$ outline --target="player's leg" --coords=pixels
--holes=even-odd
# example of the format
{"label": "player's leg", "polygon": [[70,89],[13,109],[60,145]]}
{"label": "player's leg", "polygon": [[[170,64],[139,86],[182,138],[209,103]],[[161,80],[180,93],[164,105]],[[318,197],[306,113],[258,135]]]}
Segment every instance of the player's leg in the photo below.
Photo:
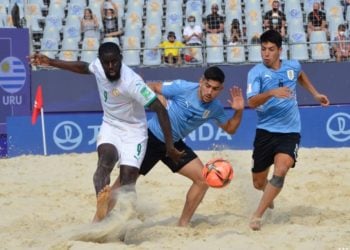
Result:
{"label": "player's leg", "polygon": [[261,219],[266,210],[273,202],[282,189],[284,182],[285,177],[288,171],[292,167],[294,167],[297,156],[298,147],[300,140],[300,135],[296,133],[289,134],[275,134],[271,137],[271,141],[276,145],[272,147],[274,152],[279,152],[274,155],[274,171],[272,177],[266,185],[264,189],[264,192],[257,209],[253,215],[250,223],[250,227],[254,230],[260,230],[261,226]]}
{"label": "player's leg", "polygon": [[113,144],[104,143],[99,145],[97,150],[98,154],[98,165],[93,177],[93,180],[97,197],[97,207],[93,222],[97,222],[101,220],[105,217],[108,212],[108,206],[111,194],[111,190],[109,186],[110,182],[110,175],[118,159],[118,154],[117,150]]}
{"label": "player's leg", "polygon": [[192,180],[192,184],[189,189],[186,196],[186,201],[180,218],[178,224],[180,226],[187,226],[197,208],[205,195],[205,194],[208,189],[208,187],[202,174],[203,165],[198,157],[188,163],[180,169],[178,173]]}
{"label": "player's leg", "polygon": [[261,199],[257,209],[253,215],[252,219],[251,228],[254,230],[260,230],[261,225],[258,225],[261,223],[254,223],[254,219],[259,221],[262,217],[266,210],[273,202],[282,189],[284,183],[284,179],[290,167],[292,167],[294,163],[294,159],[287,154],[280,153],[275,156],[275,166],[273,175],[269,182],[267,183],[265,188]]}

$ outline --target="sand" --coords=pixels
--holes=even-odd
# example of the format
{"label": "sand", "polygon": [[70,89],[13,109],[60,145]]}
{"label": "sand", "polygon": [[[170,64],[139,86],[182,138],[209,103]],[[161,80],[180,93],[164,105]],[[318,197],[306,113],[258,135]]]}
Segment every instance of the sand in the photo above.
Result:
{"label": "sand", "polygon": [[[250,171],[251,159],[251,151],[227,150],[218,152],[210,151],[198,151],[199,155],[204,162],[215,156],[222,156],[231,161],[234,167],[235,175],[229,186],[223,189],[210,189],[195,214],[189,227],[185,228],[176,227],[176,223],[183,206],[186,192],[191,183],[183,177],[172,173],[162,164],[158,164],[148,176],[140,178],[137,184],[138,197],[136,206],[138,214],[126,215],[117,208],[104,224],[94,225],[90,223],[95,211],[96,201],[92,179],[96,164],[97,157],[95,153],[45,156],[24,156],[0,160],[0,231],[1,249],[192,249],[350,249],[350,148],[326,149],[313,148],[309,149],[301,148],[297,167],[289,172],[283,190],[275,201],[275,209],[267,212],[264,217],[262,230],[257,232],[249,229],[248,224],[251,213],[255,210],[262,193],[252,187]],[[117,168],[113,173],[113,180],[118,172]],[[110,235],[104,235],[108,230]]]}

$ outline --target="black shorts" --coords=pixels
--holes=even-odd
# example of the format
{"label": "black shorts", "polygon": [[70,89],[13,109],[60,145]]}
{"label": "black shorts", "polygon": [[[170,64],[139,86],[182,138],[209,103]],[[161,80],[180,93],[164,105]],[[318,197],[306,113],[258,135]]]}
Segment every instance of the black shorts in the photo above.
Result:
{"label": "black shorts", "polygon": [[140,168],[139,174],[146,175],[157,163],[160,160],[172,170],[172,172],[178,172],[181,168],[194,159],[198,157],[197,156],[190,147],[189,147],[181,140],[177,141],[174,145],[177,150],[186,152],[185,154],[179,162],[175,163],[173,160],[166,156],[166,149],[165,144],[156,137],[153,134],[149,129],[148,132],[148,141],[147,146],[146,153]]}
{"label": "black shorts", "polygon": [[256,173],[265,171],[268,168],[274,163],[274,158],[277,153],[284,153],[290,155],[294,160],[293,168],[294,167],[297,157],[298,150],[300,141],[300,133],[274,133],[261,129],[257,129],[255,138],[254,143],[253,159],[254,163],[251,171]]}

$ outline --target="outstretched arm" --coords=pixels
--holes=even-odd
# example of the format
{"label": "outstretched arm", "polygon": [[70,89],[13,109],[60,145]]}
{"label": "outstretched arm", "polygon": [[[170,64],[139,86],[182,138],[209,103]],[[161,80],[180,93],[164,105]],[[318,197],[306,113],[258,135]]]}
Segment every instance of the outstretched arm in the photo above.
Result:
{"label": "outstretched arm", "polygon": [[35,54],[34,54],[29,57],[30,61],[30,65],[31,64],[35,66],[50,66],[62,69],[71,71],[76,73],[85,74],[90,74],[89,67],[88,69],[89,64],[85,62],[81,61],[65,61],[56,59],[52,59],[44,55],[37,53]]}
{"label": "outstretched arm", "polygon": [[232,109],[236,111],[235,112],[232,118],[230,119],[224,124],[220,126],[224,131],[230,134],[234,134],[238,128],[241,122],[243,114],[244,106],[244,99],[243,97],[241,88],[234,86],[234,87],[230,89],[231,98],[232,99],[227,101],[230,103]]}
{"label": "outstretched arm", "polygon": [[327,96],[319,93],[315,88],[311,82],[306,74],[302,71],[298,77],[298,81],[300,85],[304,87],[309,93],[311,93],[315,100],[319,102],[322,106],[327,106],[330,104],[329,100]]}
{"label": "outstretched arm", "polygon": [[176,162],[178,162],[184,154],[183,150],[182,152],[181,152],[176,149],[173,144],[172,134],[171,130],[171,126],[167,110],[165,108],[159,100],[160,99],[155,99],[155,100],[149,107],[151,110],[157,113],[158,119],[164,135],[167,153],[167,154],[170,158]]}

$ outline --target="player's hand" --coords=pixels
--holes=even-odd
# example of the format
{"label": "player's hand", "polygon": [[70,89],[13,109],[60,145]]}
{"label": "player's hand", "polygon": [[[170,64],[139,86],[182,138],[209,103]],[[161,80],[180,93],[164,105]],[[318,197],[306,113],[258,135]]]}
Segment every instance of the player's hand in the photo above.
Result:
{"label": "player's hand", "polygon": [[170,158],[176,163],[178,163],[185,154],[185,152],[183,151],[179,151],[174,147],[172,147],[167,149],[166,155]]}
{"label": "player's hand", "polygon": [[50,66],[50,62],[49,64],[50,59],[47,56],[37,53],[34,54],[29,57],[29,62],[31,65],[38,66],[38,65],[41,66]]}
{"label": "player's hand", "polygon": [[242,93],[242,89],[236,86],[232,87],[234,88],[230,88],[230,90],[231,100],[228,100],[228,101],[231,106],[231,108],[237,111],[245,109],[244,108],[244,99]]}
{"label": "player's hand", "polygon": [[321,105],[322,106],[327,106],[331,103],[330,102],[327,96],[326,96],[322,94],[318,94],[314,96],[315,100],[317,100]]}

